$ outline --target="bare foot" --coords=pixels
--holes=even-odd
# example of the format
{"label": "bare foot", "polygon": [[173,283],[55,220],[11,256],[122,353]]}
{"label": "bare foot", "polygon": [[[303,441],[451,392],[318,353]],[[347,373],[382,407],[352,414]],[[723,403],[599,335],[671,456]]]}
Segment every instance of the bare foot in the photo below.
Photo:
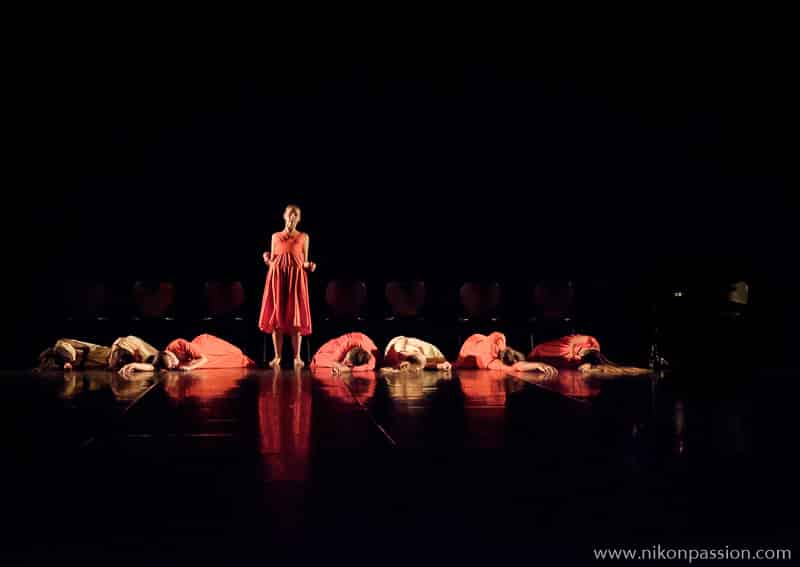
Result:
{"label": "bare foot", "polygon": [[293,362],[294,366],[294,368],[302,368],[305,366],[303,361],[299,358],[295,358]]}
{"label": "bare foot", "polygon": [[279,357],[275,357],[271,362],[270,360],[269,366],[273,368],[280,368],[281,359]]}

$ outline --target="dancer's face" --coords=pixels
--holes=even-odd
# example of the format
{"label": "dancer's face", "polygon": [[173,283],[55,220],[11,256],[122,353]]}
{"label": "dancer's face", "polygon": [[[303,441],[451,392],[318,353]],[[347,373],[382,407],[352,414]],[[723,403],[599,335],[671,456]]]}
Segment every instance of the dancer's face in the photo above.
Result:
{"label": "dancer's face", "polygon": [[290,228],[294,228],[300,222],[301,214],[299,209],[292,207],[290,207],[285,210],[283,217],[286,223]]}

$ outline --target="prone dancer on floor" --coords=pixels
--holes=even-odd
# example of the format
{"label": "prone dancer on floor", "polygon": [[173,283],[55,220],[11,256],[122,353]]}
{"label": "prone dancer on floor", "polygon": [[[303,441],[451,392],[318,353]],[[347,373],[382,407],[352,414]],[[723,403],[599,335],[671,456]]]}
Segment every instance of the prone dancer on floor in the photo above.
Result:
{"label": "prone dancer on floor", "polygon": [[520,352],[507,346],[505,334],[498,332],[494,332],[488,335],[474,334],[469,337],[461,347],[458,358],[454,364],[456,369],[477,369],[500,370],[519,372],[540,372],[548,376],[558,375],[556,368],[548,364],[537,361],[526,361],[524,355]]}
{"label": "prone dancer on floor", "polygon": [[161,369],[186,371],[204,368],[235,368],[256,367],[255,362],[244,354],[238,347],[222,339],[209,334],[202,334],[190,341],[181,338],[173,340],[165,349],[157,354],[152,362],[127,364],[120,370],[120,374],[130,378],[136,372],[150,372]]}
{"label": "prone dancer on floor", "polygon": [[64,338],[60,339],[51,347],[40,353],[37,370],[56,369],[106,369],[117,370],[129,363],[140,362],[152,362],[158,352],[156,348],[138,337],[132,335],[116,339],[110,347],[75,339]]}
{"label": "prone dancer on floor", "polygon": [[559,367],[572,368],[590,375],[621,376],[642,375],[650,373],[650,369],[619,365],[609,360],[601,351],[599,342],[594,336],[574,334],[537,344],[528,356],[528,360],[548,363]]}
{"label": "prone dancer on floor", "polygon": [[312,359],[310,366],[311,370],[330,368],[332,374],[337,374],[351,372],[374,370],[380,353],[377,347],[370,337],[360,332],[352,332],[332,339],[321,346]]}
{"label": "prone dancer on floor", "polygon": [[385,349],[383,365],[380,369],[380,373],[386,373],[406,371],[413,372],[425,370],[433,370],[450,371],[452,367],[440,349],[428,342],[412,337],[398,336],[390,340]]}

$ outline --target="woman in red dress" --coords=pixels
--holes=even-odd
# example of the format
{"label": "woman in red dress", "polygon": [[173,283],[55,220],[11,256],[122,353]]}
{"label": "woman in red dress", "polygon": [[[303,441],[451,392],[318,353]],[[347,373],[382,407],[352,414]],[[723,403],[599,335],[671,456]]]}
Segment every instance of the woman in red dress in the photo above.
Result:
{"label": "woman in red dress", "polygon": [[575,334],[542,343],[536,346],[526,358],[530,361],[546,362],[556,366],[576,368],[582,372],[591,374],[615,376],[624,375],[636,375],[647,374],[651,370],[628,366],[622,366],[612,362],[601,353],[599,341],[592,336]]}
{"label": "woman in red dress", "polygon": [[190,341],[181,338],[173,340],[165,349],[157,354],[153,363],[133,363],[125,365],[119,372],[124,376],[128,376],[137,371],[153,371],[157,369],[178,370],[193,370],[203,368],[232,368],[255,367],[255,362],[248,357],[236,346],[224,340],[209,334],[203,334]]}
{"label": "woman in red dress", "polygon": [[284,334],[290,334],[294,353],[294,366],[297,368],[305,366],[300,357],[301,336],[311,335],[312,329],[309,300],[307,271],[314,272],[317,266],[308,260],[309,236],[296,229],[301,217],[300,207],[288,204],[283,214],[285,229],[272,235],[270,251],[263,254],[265,263],[269,266],[259,321],[259,327],[262,332],[271,333],[275,355],[269,365],[275,368],[280,366]]}
{"label": "woman in red dress", "polygon": [[456,369],[480,369],[514,371],[537,371],[549,376],[557,374],[556,368],[540,362],[526,362],[523,354],[507,346],[505,335],[499,332],[494,332],[489,335],[475,334],[469,337],[461,347],[458,358],[454,364]]}
{"label": "woman in red dress", "polygon": [[380,355],[377,347],[367,335],[359,332],[352,332],[332,339],[321,346],[312,359],[310,367],[313,371],[323,368],[330,368],[333,374],[348,372],[370,371],[375,369],[377,359]]}

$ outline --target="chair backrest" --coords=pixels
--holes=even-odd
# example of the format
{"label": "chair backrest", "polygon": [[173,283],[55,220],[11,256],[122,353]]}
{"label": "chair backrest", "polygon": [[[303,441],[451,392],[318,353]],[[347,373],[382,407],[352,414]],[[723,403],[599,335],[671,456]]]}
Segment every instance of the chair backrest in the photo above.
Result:
{"label": "chair backrest", "polygon": [[87,319],[107,316],[110,309],[112,298],[112,293],[106,284],[100,281],[82,280],[71,280],[66,283],[64,289],[64,302],[65,312],[68,317],[79,319]]}
{"label": "chair backrest", "polygon": [[245,303],[245,293],[243,285],[241,281],[223,281],[213,280],[205,283],[203,292],[206,312],[210,315],[216,317],[234,314],[239,312]]}
{"label": "chair backrest", "polygon": [[477,282],[466,282],[461,287],[459,293],[460,301],[466,315],[471,318],[486,318],[496,314],[500,305],[502,298],[502,290],[500,285],[496,282],[487,283]]}
{"label": "chair backrest", "polygon": [[725,297],[728,302],[746,306],[749,302],[749,284],[745,281],[736,281],[728,284]]}
{"label": "chair backrest", "polygon": [[137,281],[133,287],[133,299],[136,310],[139,315],[144,318],[155,318],[164,317],[170,314],[174,306],[175,302],[176,293],[174,284],[170,282],[152,281]]}
{"label": "chair backrest", "polygon": [[575,290],[573,282],[569,281],[556,281],[548,280],[539,282],[533,288],[531,298],[534,310],[537,316],[547,319],[562,319],[574,316],[575,302]]}
{"label": "chair backrest", "polygon": [[425,302],[426,292],[424,281],[391,281],[386,284],[385,293],[386,299],[391,306],[392,314],[399,317],[414,317],[418,316]]}
{"label": "chair backrest", "polygon": [[360,314],[366,302],[367,294],[367,290],[366,285],[363,281],[338,279],[330,281],[326,287],[325,296],[326,303],[330,309],[332,314],[337,317],[356,316]]}

